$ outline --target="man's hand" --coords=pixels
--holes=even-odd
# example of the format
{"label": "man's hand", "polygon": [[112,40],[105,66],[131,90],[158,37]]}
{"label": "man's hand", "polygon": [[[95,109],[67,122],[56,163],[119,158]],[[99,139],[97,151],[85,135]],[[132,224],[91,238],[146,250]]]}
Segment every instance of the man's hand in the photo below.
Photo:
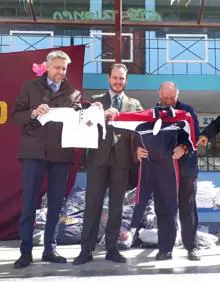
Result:
{"label": "man's hand", "polygon": [[31,119],[34,119],[41,115],[43,115],[47,113],[47,111],[48,113],[50,109],[48,105],[46,104],[42,104],[37,107],[37,108],[32,111],[31,115]]}
{"label": "man's hand", "polygon": [[181,158],[185,153],[185,150],[183,146],[181,145],[177,145],[179,146],[175,147],[173,152],[174,152],[172,156],[173,159],[177,160]]}
{"label": "man's hand", "polygon": [[208,142],[208,138],[206,136],[202,135],[200,136],[199,137],[197,144],[198,145],[202,144],[200,145],[204,146],[207,146]]}
{"label": "man's hand", "polygon": [[114,116],[115,118],[118,114],[119,116],[119,111],[115,108],[113,107],[111,107],[106,110],[105,111],[105,115],[107,119],[114,119]]}
{"label": "man's hand", "polygon": [[148,158],[148,151],[145,149],[141,147],[137,147],[136,153],[137,155],[138,160],[141,161],[143,157],[144,158]]}

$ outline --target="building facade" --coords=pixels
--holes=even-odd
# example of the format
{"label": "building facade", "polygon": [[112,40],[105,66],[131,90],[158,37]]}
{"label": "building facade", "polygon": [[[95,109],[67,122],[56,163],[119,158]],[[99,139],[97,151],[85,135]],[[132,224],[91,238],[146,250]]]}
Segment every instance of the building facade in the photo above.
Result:
{"label": "building facade", "polygon": [[[147,109],[152,106],[158,101],[157,90],[161,82],[168,80],[174,81],[180,90],[180,99],[185,102],[191,104],[196,110],[198,114],[201,128],[205,126],[218,115],[220,106],[219,92],[220,88],[219,76],[220,70],[220,33],[215,24],[220,22],[220,0],[207,0],[202,11],[201,0],[122,0],[122,60],[127,66],[129,70],[129,83],[127,88],[128,94],[138,98]],[[0,52],[9,52],[34,50],[55,47],[85,44],[86,48],[84,67],[84,95],[86,99],[92,94],[101,92],[108,87],[106,76],[109,65],[115,60],[115,2],[108,0],[45,0],[30,1],[0,0]],[[220,171],[220,139],[218,135],[210,142],[208,147],[199,151],[199,161],[200,169],[206,171]],[[196,25],[199,21],[207,23],[206,25]]]}

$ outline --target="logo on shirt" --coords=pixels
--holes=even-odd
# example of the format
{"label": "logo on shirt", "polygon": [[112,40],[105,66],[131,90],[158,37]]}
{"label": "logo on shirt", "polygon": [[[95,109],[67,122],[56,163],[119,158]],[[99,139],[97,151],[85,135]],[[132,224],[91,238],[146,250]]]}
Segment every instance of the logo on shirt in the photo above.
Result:
{"label": "logo on shirt", "polygon": [[93,122],[90,120],[85,123],[88,127],[89,127],[93,125]]}

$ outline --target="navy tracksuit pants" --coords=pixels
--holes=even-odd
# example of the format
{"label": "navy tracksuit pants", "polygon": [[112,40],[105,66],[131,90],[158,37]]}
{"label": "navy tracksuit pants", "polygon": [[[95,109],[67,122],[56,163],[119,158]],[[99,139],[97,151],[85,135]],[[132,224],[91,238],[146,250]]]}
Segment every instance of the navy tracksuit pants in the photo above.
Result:
{"label": "navy tracksuit pants", "polygon": [[135,216],[132,221],[131,227],[135,227],[135,221],[139,224],[146,206],[146,200],[153,194],[155,206],[155,211],[157,216],[158,234],[158,239],[159,251],[164,252],[171,252],[175,243],[177,227],[176,218],[177,218],[178,202],[178,167],[177,163],[171,158],[167,158],[157,161],[153,161],[143,160],[141,170],[140,188],[139,201],[139,205],[136,205]]}

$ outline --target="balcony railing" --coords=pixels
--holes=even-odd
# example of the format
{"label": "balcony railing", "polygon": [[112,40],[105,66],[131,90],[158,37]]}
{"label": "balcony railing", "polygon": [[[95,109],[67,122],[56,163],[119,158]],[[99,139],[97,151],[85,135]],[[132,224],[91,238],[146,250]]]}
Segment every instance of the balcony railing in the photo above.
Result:
{"label": "balcony railing", "polygon": [[[220,39],[217,33],[198,34],[192,35],[186,33],[182,34],[178,33],[174,34],[165,33],[164,31],[147,31],[141,30],[132,32],[132,40],[126,36],[122,36],[122,61],[125,60],[130,72],[128,73],[154,75],[195,75],[220,74],[220,62],[218,59],[220,56]],[[107,35],[101,31],[91,38],[89,30],[85,30],[77,31],[69,29],[58,31],[53,29],[48,31],[42,30],[35,31],[25,30],[20,30],[17,32],[12,30],[8,30],[0,35],[0,52],[8,52],[32,50],[54,47],[66,46],[82,44],[86,44],[85,64],[84,73],[105,73],[107,68],[108,64],[114,60],[115,53],[114,42],[114,34]],[[132,62],[127,62],[132,54]]]}

